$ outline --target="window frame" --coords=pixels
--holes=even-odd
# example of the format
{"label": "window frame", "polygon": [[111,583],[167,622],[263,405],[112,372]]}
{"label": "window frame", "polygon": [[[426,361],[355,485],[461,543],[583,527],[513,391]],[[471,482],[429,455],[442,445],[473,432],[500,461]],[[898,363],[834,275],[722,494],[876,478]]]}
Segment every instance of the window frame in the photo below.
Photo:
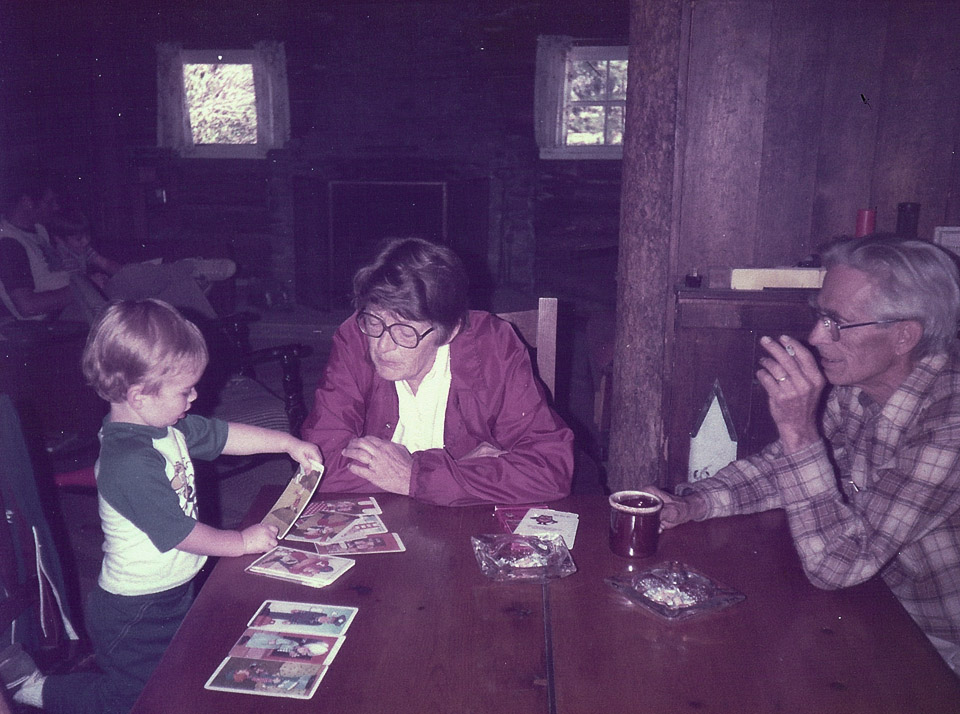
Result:
{"label": "window frame", "polygon": [[[594,40],[579,40],[564,36],[540,36],[538,40],[535,102],[536,120],[536,136],[541,159],[556,160],[596,159],[621,160],[623,153],[622,144],[610,145],[579,145],[569,146],[564,143],[564,123],[566,118],[568,87],[568,62],[579,60],[628,60],[628,45],[614,42],[607,44]],[[591,102],[603,104],[620,105],[619,100],[613,102]]]}
{"label": "window frame", "polygon": [[[283,148],[289,139],[289,104],[283,43],[259,43],[252,49],[213,50],[209,49],[185,49],[176,45],[158,45],[158,147],[174,149],[183,158],[244,159],[264,159],[271,150]],[[257,140],[255,144],[195,144],[193,140],[183,78],[184,64],[219,64],[248,64],[252,66],[256,99],[257,127]]]}

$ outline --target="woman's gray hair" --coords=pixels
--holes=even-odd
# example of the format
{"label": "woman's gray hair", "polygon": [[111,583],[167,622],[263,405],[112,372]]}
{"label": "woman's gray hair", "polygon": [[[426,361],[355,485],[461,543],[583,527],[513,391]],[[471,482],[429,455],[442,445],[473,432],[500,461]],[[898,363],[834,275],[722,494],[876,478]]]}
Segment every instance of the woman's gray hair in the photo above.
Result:
{"label": "woman's gray hair", "polygon": [[354,277],[354,308],[361,312],[373,306],[394,312],[401,318],[434,324],[441,343],[446,342],[458,327],[466,324],[468,301],[467,276],[460,258],[449,248],[420,238],[391,239],[381,250],[372,263],[359,269]]}
{"label": "woman's gray hair", "polygon": [[912,355],[918,359],[934,353],[946,351],[956,338],[960,316],[960,279],[956,262],[952,256],[938,246],[927,242],[884,237],[849,240],[832,245],[823,256],[823,265],[828,269],[836,265],[845,265],[866,273],[872,280],[876,303],[873,318],[879,320],[897,319],[916,320],[923,326],[923,334]]}

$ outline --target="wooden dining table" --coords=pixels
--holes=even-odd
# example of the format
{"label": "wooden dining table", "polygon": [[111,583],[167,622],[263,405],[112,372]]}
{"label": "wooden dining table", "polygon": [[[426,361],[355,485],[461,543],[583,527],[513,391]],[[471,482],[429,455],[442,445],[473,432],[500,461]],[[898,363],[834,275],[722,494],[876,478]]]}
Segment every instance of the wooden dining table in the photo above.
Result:
{"label": "wooden dining table", "polygon": [[[608,546],[608,504],[602,495],[573,496],[549,505],[580,516],[572,555],[578,572],[549,582],[498,582],[483,575],[472,549],[471,536],[502,531],[491,506],[452,508],[427,505],[405,497],[377,493],[385,525],[403,539],[406,552],[358,555],[354,566],[331,585],[318,589],[244,572],[254,556],[220,559],[133,710],[137,714],[179,712],[275,712],[596,714],[602,712],[858,713],[960,712],[960,683],[879,578],[848,589],[828,591],[815,588],[804,577],[782,510],[689,524],[663,533],[655,556],[633,561],[613,555]],[[268,599],[357,607],[358,612],[340,649],[312,699],[301,700],[205,690],[203,686],[237,640],[258,607]],[[606,583],[607,578],[627,575],[674,560],[746,596],[741,602],[682,621],[669,621],[636,604]],[[280,491],[264,488],[250,512],[251,522],[266,513]]]}

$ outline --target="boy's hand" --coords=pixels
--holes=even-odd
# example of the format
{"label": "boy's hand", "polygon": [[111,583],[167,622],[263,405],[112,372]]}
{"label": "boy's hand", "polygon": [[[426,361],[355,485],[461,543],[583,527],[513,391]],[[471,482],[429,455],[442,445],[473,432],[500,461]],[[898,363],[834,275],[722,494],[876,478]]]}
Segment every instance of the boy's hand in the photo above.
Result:
{"label": "boy's hand", "polygon": [[292,437],[292,443],[287,450],[288,454],[303,467],[305,471],[316,470],[319,466],[323,464],[323,458],[318,446],[310,442],[303,441]]}
{"label": "boy's hand", "polygon": [[240,531],[243,541],[244,554],[257,553],[265,552],[276,546],[278,543],[277,537],[279,529],[275,526],[268,526],[258,523]]}

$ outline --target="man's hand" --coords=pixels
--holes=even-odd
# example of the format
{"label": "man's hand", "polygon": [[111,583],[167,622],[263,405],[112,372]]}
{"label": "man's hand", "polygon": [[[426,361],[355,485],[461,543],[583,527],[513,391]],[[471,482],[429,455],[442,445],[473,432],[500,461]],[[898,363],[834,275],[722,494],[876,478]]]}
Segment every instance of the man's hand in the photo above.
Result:
{"label": "man's hand", "polygon": [[401,445],[372,436],[367,436],[352,439],[343,450],[343,455],[354,461],[347,466],[351,472],[369,481],[374,485],[388,492],[409,495],[413,460],[409,451]]}
{"label": "man's hand", "polygon": [[770,412],[777,427],[785,453],[792,453],[820,439],[816,421],[816,413],[822,391],[826,381],[810,351],[797,341],[787,336],[781,336],[778,342],[764,335],[759,342],[771,356],[760,359],[761,368],[757,373],[757,378],[767,393]]}
{"label": "man's hand", "polygon": [[692,520],[701,519],[706,516],[707,510],[706,504],[700,496],[693,494],[687,497],[678,497],[653,486],[644,486],[642,490],[655,494],[662,500],[664,504],[661,514],[661,525],[663,529],[669,529]]}

